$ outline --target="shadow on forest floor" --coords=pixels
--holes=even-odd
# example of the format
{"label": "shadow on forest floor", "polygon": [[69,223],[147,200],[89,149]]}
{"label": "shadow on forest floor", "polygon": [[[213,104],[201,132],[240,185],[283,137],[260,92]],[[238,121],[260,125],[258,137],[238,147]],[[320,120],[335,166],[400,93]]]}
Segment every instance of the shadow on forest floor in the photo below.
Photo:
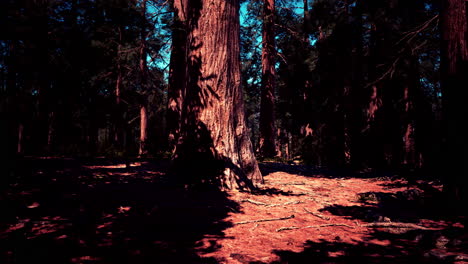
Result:
{"label": "shadow on forest floor", "polygon": [[201,258],[195,253],[198,247],[197,241],[208,236],[212,237],[211,244],[205,251],[216,250],[216,237],[223,237],[223,230],[232,224],[223,221],[229,211],[238,211],[238,204],[230,201],[224,192],[216,191],[187,192],[166,183],[164,175],[167,164],[143,162],[128,168],[114,164],[109,160],[79,161],[71,159],[26,159],[18,164],[15,182],[1,189],[0,198],[0,263],[216,263],[215,259]]}
{"label": "shadow on forest floor", "polygon": [[[251,263],[461,263],[468,260],[468,236],[465,228],[466,218],[448,214],[438,185],[425,180],[412,184],[400,179],[359,177],[346,177],[309,167],[269,163],[261,164],[262,172],[267,176],[267,183],[263,189],[252,194],[240,192],[231,196],[216,190],[185,191],[172,185],[165,174],[169,165],[167,161],[135,161],[129,169],[121,162],[104,159],[84,160],[27,158],[18,163],[15,178],[6,188],[0,187],[0,263]],[[366,226],[382,222],[398,224],[392,227],[377,228]],[[244,220],[253,221],[249,224],[233,225]],[[411,228],[397,226],[399,224],[412,224]],[[265,218],[267,222],[254,222]]]}

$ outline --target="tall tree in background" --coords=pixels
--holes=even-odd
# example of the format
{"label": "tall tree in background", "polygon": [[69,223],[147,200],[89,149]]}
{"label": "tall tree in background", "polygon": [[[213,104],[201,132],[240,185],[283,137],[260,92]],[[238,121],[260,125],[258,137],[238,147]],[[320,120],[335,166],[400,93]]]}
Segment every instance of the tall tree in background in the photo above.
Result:
{"label": "tall tree in background", "polygon": [[192,175],[196,176],[195,181],[209,182],[227,188],[245,188],[250,189],[263,181],[253,150],[250,139],[250,135],[245,119],[243,95],[241,87],[240,57],[239,48],[240,41],[239,0],[201,0],[199,1],[190,1],[188,11],[188,45],[187,69],[189,81],[183,100],[181,134],[174,159],[179,175],[187,177]]}
{"label": "tall tree in background", "polygon": [[182,106],[182,96],[186,89],[187,81],[187,74],[186,70],[187,58],[187,17],[189,0],[173,0],[172,6],[174,19],[173,18],[172,35],[172,45],[170,63],[169,78],[167,116],[167,127],[169,134],[169,146],[173,151],[177,141],[180,130],[180,122]]}
{"label": "tall tree in background", "polygon": [[460,201],[468,197],[466,176],[468,176],[468,170],[466,165],[468,154],[467,129],[465,123],[468,118],[466,104],[468,81],[468,48],[467,41],[468,31],[467,26],[466,5],[464,0],[442,0],[441,25],[441,35],[442,39],[441,54],[441,70],[442,78],[441,82],[443,103],[443,112],[444,126],[446,130],[444,137],[445,156],[444,169],[448,172],[446,178],[447,182],[446,189],[447,193],[456,201]]}
{"label": "tall tree in background", "polygon": [[147,46],[146,39],[148,35],[146,25],[147,22],[146,17],[146,11],[147,7],[146,0],[142,0],[140,8],[141,8],[141,29],[140,36],[139,59],[140,85],[140,89],[143,94],[139,96],[140,112],[140,129],[139,152],[139,156],[143,156],[147,155],[147,125],[148,121],[147,114],[147,104],[145,96],[145,92],[148,88],[147,86],[148,82],[147,51]]}
{"label": "tall tree in background", "polygon": [[263,15],[263,25],[262,48],[262,87],[261,96],[260,119],[260,153],[265,157],[272,157],[276,155],[276,140],[275,117],[275,86],[276,79],[275,66],[275,56],[276,52],[275,47],[275,32],[274,28],[275,6],[275,0],[264,0]]}

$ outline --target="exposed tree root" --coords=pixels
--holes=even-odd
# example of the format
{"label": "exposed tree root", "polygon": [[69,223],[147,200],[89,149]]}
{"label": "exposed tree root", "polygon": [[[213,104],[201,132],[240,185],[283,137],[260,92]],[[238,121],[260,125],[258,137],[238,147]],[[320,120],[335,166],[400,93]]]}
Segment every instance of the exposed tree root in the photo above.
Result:
{"label": "exposed tree root", "polygon": [[263,222],[274,221],[284,220],[291,219],[295,217],[294,215],[289,215],[291,216],[278,218],[265,219],[253,220],[245,221],[234,223],[236,225],[246,224],[253,223]]}

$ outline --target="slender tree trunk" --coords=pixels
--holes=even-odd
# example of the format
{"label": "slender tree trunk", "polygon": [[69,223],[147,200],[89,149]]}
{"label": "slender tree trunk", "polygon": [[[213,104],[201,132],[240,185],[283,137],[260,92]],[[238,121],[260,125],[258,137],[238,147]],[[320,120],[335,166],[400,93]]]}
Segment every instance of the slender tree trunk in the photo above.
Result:
{"label": "slender tree trunk", "polygon": [[142,157],[147,155],[147,111],[146,104],[147,106],[147,101],[144,94],[147,90],[147,81],[148,76],[147,61],[147,49],[146,44],[147,32],[145,24],[146,22],[146,0],[142,0],[141,14],[142,20],[141,32],[140,55],[139,67],[140,73],[140,85],[142,89],[143,96],[140,96],[140,129],[139,152],[139,156]]}
{"label": "slender tree trunk", "polygon": [[18,133],[17,154],[22,154],[23,152],[23,137],[24,125],[20,122],[18,125]]}
{"label": "slender tree trunk", "polygon": [[186,94],[183,99],[181,134],[174,158],[175,168],[184,181],[195,183],[199,182],[210,183],[229,189],[252,189],[263,180],[254,155],[249,133],[245,118],[243,95],[241,87],[240,54],[239,46],[240,40],[239,0],[203,0],[201,1],[190,1],[189,14],[189,21],[190,29],[188,37],[189,48],[188,53],[188,64],[189,82]]}
{"label": "slender tree trunk", "polygon": [[309,9],[308,0],[303,0],[304,17],[303,18],[303,26],[304,44],[308,45],[306,47],[309,45],[309,30],[310,16]]}
{"label": "slender tree trunk", "polygon": [[115,85],[115,107],[114,116],[113,139],[113,143],[118,146],[120,146],[122,142],[123,138],[121,137],[123,120],[122,117],[121,93],[122,79],[122,69],[120,59],[120,55],[122,39],[122,30],[120,26],[118,28],[119,36],[119,40],[117,50],[117,73]]}
{"label": "slender tree trunk", "polygon": [[174,152],[180,132],[180,126],[183,95],[185,92],[187,84],[187,70],[186,66],[187,62],[187,17],[189,0],[173,0],[174,23],[172,30],[172,46],[170,62],[168,95],[167,126],[168,133],[169,147]]}
{"label": "slender tree trunk", "polygon": [[261,95],[260,118],[260,151],[263,157],[274,157],[277,151],[276,148],[275,109],[275,78],[276,74],[275,69],[275,44],[274,27],[275,5],[275,0],[264,0],[263,15],[263,26],[262,49],[262,88]]}
{"label": "slender tree trunk", "polygon": [[147,128],[147,115],[146,108],[145,106],[141,106],[140,109],[140,139],[139,154],[140,158],[141,156],[145,156],[147,153],[146,143],[147,137],[147,132],[146,134]]}
{"label": "slender tree trunk", "polygon": [[445,129],[444,142],[444,152],[445,160],[443,169],[446,174],[446,181],[445,190],[452,199],[459,202],[468,200],[468,188],[466,178],[468,175],[468,170],[466,164],[468,160],[468,144],[467,139],[468,131],[465,124],[468,117],[466,104],[468,81],[467,73],[468,71],[467,20],[466,11],[466,5],[464,0],[442,0],[441,25],[442,46],[441,53],[441,66],[443,110],[443,120]]}
{"label": "slender tree trunk", "polygon": [[356,170],[361,169],[363,161],[362,144],[362,134],[361,134],[363,123],[363,109],[365,104],[363,102],[363,87],[364,83],[363,68],[363,34],[362,3],[358,1],[353,9],[354,25],[352,51],[352,86],[350,94],[352,103],[351,108],[349,129],[350,145],[350,159],[351,167]]}

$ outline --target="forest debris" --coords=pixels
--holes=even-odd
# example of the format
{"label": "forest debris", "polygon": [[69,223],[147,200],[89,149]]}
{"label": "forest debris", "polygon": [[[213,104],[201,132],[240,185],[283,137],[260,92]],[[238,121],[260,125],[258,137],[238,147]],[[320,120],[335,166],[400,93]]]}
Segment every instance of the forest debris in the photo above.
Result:
{"label": "forest debris", "polygon": [[248,202],[257,205],[262,205],[268,207],[273,207],[289,205],[293,204],[297,204],[304,203],[303,201],[297,201],[289,202],[278,204],[269,204],[253,200],[249,199],[243,199],[245,200],[241,200],[241,202]]}
{"label": "forest debris", "polygon": [[307,185],[303,182],[291,182],[289,183],[278,183],[281,185]]}
{"label": "forest debris", "polygon": [[280,204],[273,204],[267,205],[267,207],[271,207],[282,206],[296,204],[305,203],[302,201],[294,201],[292,202],[288,202]]}
{"label": "forest debris", "polygon": [[435,230],[432,228],[428,228],[411,223],[391,222],[377,222],[373,223],[361,225],[359,226],[365,227],[384,228],[404,228],[409,229],[428,230]]}
{"label": "forest debris", "polygon": [[250,231],[252,231],[256,229],[259,225],[258,223],[254,225],[255,226],[251,228]]}
{"label": "forest debris", "polygon": [[289,227],[283,227],[276,230],[276,232],[279,232],[289,230],[303,229],[312,228],[330,227],[331,226],[341,226],[350,228],[354,228],[355,227],[345,224],[323,224],[321,225],[316,225],[300,227],[293,226]]}
{"label": "forest debris", "polygon": [[246,224],[251,223],[266,222],[271,221],[275,221],[291,219],[295,217],[294,215],[290,215],[290,216],[278,218],[263,219],[253,220],[245,221],[234,223],[236,225]]}
{"label": "forest debris", "polygon": [[330,220],[330,217],[324,216],[320,214],[309,211],[307,208],[304,208],[304,210],[308,213],[313,215],[324,220]]}
{"label": "forest debris", "polygon": [[243,199],[245,200],[241,200],[241,202],[247,202],[257,205],[266,205],[264,206],[268,205],[268,204],[261,202],[249,199]]}

